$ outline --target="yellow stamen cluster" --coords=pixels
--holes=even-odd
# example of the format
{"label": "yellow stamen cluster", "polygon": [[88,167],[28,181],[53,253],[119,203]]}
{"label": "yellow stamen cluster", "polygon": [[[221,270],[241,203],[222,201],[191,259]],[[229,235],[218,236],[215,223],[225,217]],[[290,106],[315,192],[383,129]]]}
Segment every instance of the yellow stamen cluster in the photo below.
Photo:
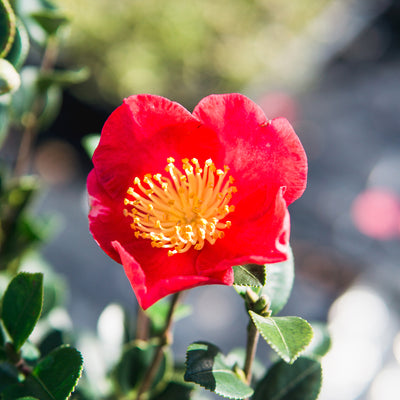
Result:
{"label": "yellow stamen cluster", "polygon": [[228,173],[229,167],[225,166],[223,170],[217,169],[210,158],[206,161],[202,169],[197,159],[182,159],[182,166],[183,174],[174,164],[175,160],[170,156],[167,160],[166,170],[169,174],[170,178],[165,177],[159,173],[154,175],[148,174],[141,181],[137,176],[134,180],[134,187],[129,187],[127,192],[128,197],[124,199],[124,205],[130,208],[124,208],[124,216],[132,218],[131,226],[136,237],[150,239],[153,247],[170,249],[168,254],[172,255],[188,251],[193,245],[196,250],[202,249],[206,240],[213,245],[217,239],[224,237],[223,229],[231,227],[231,221],[220,222],[230,213],[234,211],[234,206],[229,204],[233,193],[237,191],[236,187],[230,185],[235,181]]}

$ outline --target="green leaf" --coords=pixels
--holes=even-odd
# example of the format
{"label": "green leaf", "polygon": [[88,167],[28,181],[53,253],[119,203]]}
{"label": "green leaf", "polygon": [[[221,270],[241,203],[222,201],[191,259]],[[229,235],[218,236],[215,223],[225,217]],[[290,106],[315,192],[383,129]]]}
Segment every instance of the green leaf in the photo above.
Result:
{"label": "green leaf", "polygon": [[21,397],[16,400],[40,400],[35,397],[27,396],[26,396],[25,397]]}
{"label": "green leaf", "polygon": [[88,79],[90,73],[88,68],[84,67],[76,70],[54,71],[55,70],[42,72],[39,77],[38,82],[39,87],[43,92],[52,85],[56,85],[62,87],[68,87],[68,86],[81,83]]}
{"label": "green leaf", "polygon": [[40,384],[36,378],[31,375],[26,378],[23,382],[19,382],[15,384],[7,386],[2,392],[2,400],[13,400],[23,398],[25,397],[43,400],[55,400],[53,396]]}
{"label": "green leaf", "polygon": [[320,391],[322,380],[322,371],[320,363],[318,361],[302,357],[293,364],[289,365],[282,361],[278,362],[272,366],[265,377],[257,384],[252,400],[316,400]]}
{"label": "green leaf", "polygon": [[42,93],[43,101],[43,107],[41,112],[38,117],[38,121],[41,131],[45,130],[50,127],[53,122],[54,122],[60,111],[62,103],[62,90],[57,86],[50,86]]}
{"label": "green leaf", "polygon": [[268,296],[271,302],[270,309],[273,315],[277,314],[286,304],[290,296],[294,279],[294,260],[292,251],[289,248],[289,256],[287,261],[271,264],[266,264],[267,281],[261,293]]}
{"label": "green leaf", "polygon": [[48,355],[40,361],[33,371],[32,375],[40,384],[44,388],[50,393],[55,400],[65,400],[74,389],[81,375],[83,363],[82,357],[79,351],[73,348],[65,346],[63,346],[54,350]]}
{"label": "green leaf", "polygon": [[225,360],[224,356],[216,345],[205,342],[196,342],[189,345],[186,355],[186,372],[184,378],[187,381],[196,383],[205,388],[222,396],[234,399],[241,399],[249,397],[253,394],[253,390],[241,379],[240,375],[231,369]]}
{"label": "green leaf", "polygon": [[[112,377],[116,386],[117,391],[121,394],[131,393],[132,398],[138,390],[146,372],[153,359],[154,353],[159,344],[140,341],[138,340],[131,343],[128,347],[124,349],[121,359],[113,372]],[[164,388],[172,370],[172,361],[169,351],[164,350],[161,365],[157,372],[150,390],[153,392],[158,392]]]}
{"label": "green leaf", "polygon": [[13,44],[6,58],[10,63],[14,65],[14,66],[18,71],[22,67],[27,57],[29,50],[30,45],[29,41],[29,37],[26,29],[24,25],[21,20],[17,19],[16,29],[16,33]]}
{"label": "green leaf", "polygon": [[310,357],[322,358],[329,350],[331,346],[331,338],[326,324],[317,322],[312,322],[311,325],[314,331],[314,335],[312,341],[303,354]]}
{"label": "green leaf", "polygon": [[86,152],[89,157],[92,158],[93,154],[99,143],[100,139],[100,134],[92,134],[85,136],[82,140],[82,145]]}
{"label": "green leaf", "polygon": [[20,273],[11,281],[4,295],[2,303],[2,317],[4,325],[13,342],[16,350],[19,350],[22,345],[32,332],[40,315],[42,306],[43,296],[43,275],[38,273],[32,274],[24,273]]}
{"label": "green leaf", "polygon": [[69,22],[69,18],[61,11],[57,10],[44,9],[30,14],[31,18],[50,36],[55,35],[60,28],[65,25]]}
{"label": "green leaf", "polygon": [[233,267],[234,277],[234,285],[245,286],[260,287],[265,285],[266,277],[265,265],[250,264],[245,265],[239,265]]}
{"label": "green leaf", "polygon": [[306,321],[299,317],[263,317],[251,311],[248,311],[255,325],[263,337],[267,342],[278,354],[286,363],[293,363],[296,359],[312,340],[313,332],[311,325]]}
{"label": "green leaf", "polygon": [[15,34],[16,27],[15,29],[16,20],[14,12],[8,0],[0,0],[0,58],[4,58],[8,53],[13,43]]}
{"label": "green leaf", "polygon": [[50,329],[46,334],[41,340],[39,344],[39,351],[43,354],[47,354],[63,344],[64,342],[64,336],[63,332],[59,329]]}
{"label": "green leaf", "polygon": [[[169,312],[170,306],[169,302],[165,301],[159,301],[152,306],[148,308],[145,312],[150,319],[154,333],[161,332],[165,325],[167,317]],[[186,317],[190,315],[192,310],[191,305],[180,304],[176,307],[173,318],[175,322]]]}

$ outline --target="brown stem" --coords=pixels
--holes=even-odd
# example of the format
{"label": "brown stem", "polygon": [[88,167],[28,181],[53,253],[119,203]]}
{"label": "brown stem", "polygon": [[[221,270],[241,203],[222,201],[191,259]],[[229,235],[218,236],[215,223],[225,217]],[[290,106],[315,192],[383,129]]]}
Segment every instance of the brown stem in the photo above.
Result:
{"label": "brown stem", "polygon": [[139,305],[138,309],[136,323],[136,334],[135,336],[136,340],[141,340],[146,341],[148,340],[149,330],[149,319],[148,317],[141,307]]}
{"label": "brown stem", "polygon": [[182,292],[178,292],[173,295],[170,306],[169,312],[167,317],[165,326],[160,336],[160,343],[155,352],[152,362],[149,367],[145,375],[141,385],[137,394],[136,400],[143,400],[145,392],[149,389],[153,381],[161,363],[163,354],[163,350],[168,346],[172,344],[172,331],[173,315],[179,301]]}
{"label": "brown stem", "polygon": [[[26,171],[29,161],[33,143],[34,143],[38,130],[38,117],[42,108],[42,100],[40,97],[36,97],[32,105],[32,107],[25,115],[22,122],[25,127],[22,134],[14,171],[14,176],[20,176]],[[45,49],[40,68],[40,72],[46,72],[52,70],[55,64],[58,54],[58,41],[56,37],[49,37]]]}
{"label": "brown stem", "polygon": [[13,344],[9,342],[8,341],[5,345],[5,349],[7,357],[11,363],[15,365],[15,366],[18,370],[20,372],[26,377],[32,374],[32,369],[25,361],[21,356],[21,353],[16,351]]}
{"label": "brown stem", "polygon": [[245,360],[244,371],[248,385],[251,383],[252,373],[252,366],[255,356],[259,337],[259,333],[256,327],[250,318],[249,324],[247,330],[248,331],[247,335],[246,356]]}

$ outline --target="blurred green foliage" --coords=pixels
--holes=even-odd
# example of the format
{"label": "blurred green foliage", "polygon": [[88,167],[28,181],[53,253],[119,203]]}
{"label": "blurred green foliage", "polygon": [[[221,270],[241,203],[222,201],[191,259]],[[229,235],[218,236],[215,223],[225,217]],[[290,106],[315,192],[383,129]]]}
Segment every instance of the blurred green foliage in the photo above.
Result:
{"label": "blurred green foliage", "polygon": [[282,48],[304,29],[308,22],[320,12],[330,0],[295,0],[283,2],[278,0],[170,0],[166,1],[152,0],[120,0],[113,2],[106,0],[57,0],[71,16],[71,35],[68,42],[68,53],[73,62],[89,66],[94,74],[90,84],[79,91],[79,96],[94,102],[103,102],[111,104],[119,104],[122,98],[132,94],[145,92],[163,95],[189,106],[194,106],[199,99],[211,93],[240,91],[253,79],[261,74],[267,74],[271,59],[282,56]]}

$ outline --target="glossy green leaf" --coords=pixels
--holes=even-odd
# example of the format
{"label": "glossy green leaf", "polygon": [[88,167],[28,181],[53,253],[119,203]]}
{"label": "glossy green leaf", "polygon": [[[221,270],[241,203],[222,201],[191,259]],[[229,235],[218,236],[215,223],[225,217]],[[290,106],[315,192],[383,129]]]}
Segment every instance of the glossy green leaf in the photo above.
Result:
{"label": "glossy green leaf", "polygon": [[196,342],[189,345],[186,355],[186,370],[184,378],[187,381],[196,383],[205,388],[222,396],[234,399],[241,399],[249,397],[253,394],[252,388],[247,385],[242,379],[227,363],[224,356],[216,345],[205,342]]}
{"label": "glossy green leaf", "polygon": [[255,325],[262,336],[267,342],[278,354],[286,363],[293,363],[296,359],[305,349],[311,342],[313,335],[313,331],[311,325],[306,321],[299,317],[263,317],[251,311],[248,311]]}
{"label": "glossy green leaf", "polygon": [[16,400],[40,400],[35,397],[27,396],[26,396],[25,397],[21,397]]}
{"label": "glossy green leaf", "polygon": [[[159,301],[152,306],[148,308],[145,312],[150,319],[152,327],[154,333],[161,332],[165,325],[168,314],[169,313],[170,305],[168,301]],[[191,305],[182,304],[178,304],[175,310],[173,318],[175,322],[186,317],[190,315],[192,311]]]}
{"label": "glossy green leaf", "polygon": [[260,287],[265,285],[266,277],[265,265],[250,264],[245,265],[239,265],[233,267],[234,277],[234,285],[245,286]]}
{"label": "glossy green leaf", "polygon": [[56,400],[47,390],[34,376],[30,375],[23,382],[19,382],[12,385],[8,385],[2,392],[2,400],[13,400],[27,397],[36,399],[45,400]]}
{"label": "glossy green leaf", "polygon": [[2,315],[3,323],[14,344],[17,351],[22,345],[32,332],[41,313],[43,297],[43,275],[38,273],[32,274],[24,273],[20,273],[11,281],[3,297],[2,306]]}
{"label": "glossy green leaf", "polygon": [[74,389],[81,375],[83,363],[82,357],[79,351],[71,347],[63,346],[54,350],[37,364],[33,371],[33,376],[52,396],[56,400],[65,400]]}
{"label": "glossy green leaf", "polygon": [[311,325],[314,331],[314,335],[312,341],[303,354],[309,357],[316,357],[317,359],[323,357],[329,350],[331,346],[331,339],[330,334],[326,325],[327,324],[316,322],[312,322]]}
{"label": "glossy green leaf", "polygon": [[8,53],[13,43],[15,34],[16,27],[15,26],[16,22],[16,18],[13,10],[8,0],[0,0],[0,58],[4,58]]}
{"label": "glossy green leaf", "polygon": [[92,158],[93,154],[99,143],[100,139],[100,134],[89,134],[91,135],[86,135],[82,140],[82,145],[86,152],[89,157]]}
{"label": "glossy green leaf", "polygon": [[[128,347],[124,349],[121,359],[113,372],[112,377],[118,393],[122,394],[133,393],[132,395],[137,392],[148,368],[153,359],[154,353],[158,345],[142,341],[133,341]],[[165,350],[163,353],[163,357],[160,368],[157,372],[150,390],[153,392],[158,392],[164,388],[172,370],[172,362],[170,352]]]}
{"label": "glossy green leaf", "polygon": [[282,361],[278,362],[272,366],[266,375],[257,385],[252,400],[316,400],[320,391],[322,380],[322,371],[320,363],[318,361],[310,359],[301,356],[297,361],[290,365]]}
{"label": "glossy green leaf", "polygon": [[30,45],[28,33],[24,25],[21,20],[17,19],[16,32],[13,44],[10,50],[7,55],[6,59],[18,70],[22,67],[28,55]]}
{"label": "glossy green leaf", "polygon": [[266,284],[262,290],[262,294],[267,295],[271,301],[270,310],[273,315],[277,314],[286,304],[290,296],[293,285],[294,277],[294,260],[292,251],[289,248],[289,256],[287,261],[271,264],[266,264],[266,275],[267,273]]}
{"label": "glossy green leaf", "polygon": [[60,28],[65,25],[69,22],[69,18],[62,12],[58,10],[43,9],[43,10],[35,12],[30,14],[31,18],[49,35],[55,35]]}

